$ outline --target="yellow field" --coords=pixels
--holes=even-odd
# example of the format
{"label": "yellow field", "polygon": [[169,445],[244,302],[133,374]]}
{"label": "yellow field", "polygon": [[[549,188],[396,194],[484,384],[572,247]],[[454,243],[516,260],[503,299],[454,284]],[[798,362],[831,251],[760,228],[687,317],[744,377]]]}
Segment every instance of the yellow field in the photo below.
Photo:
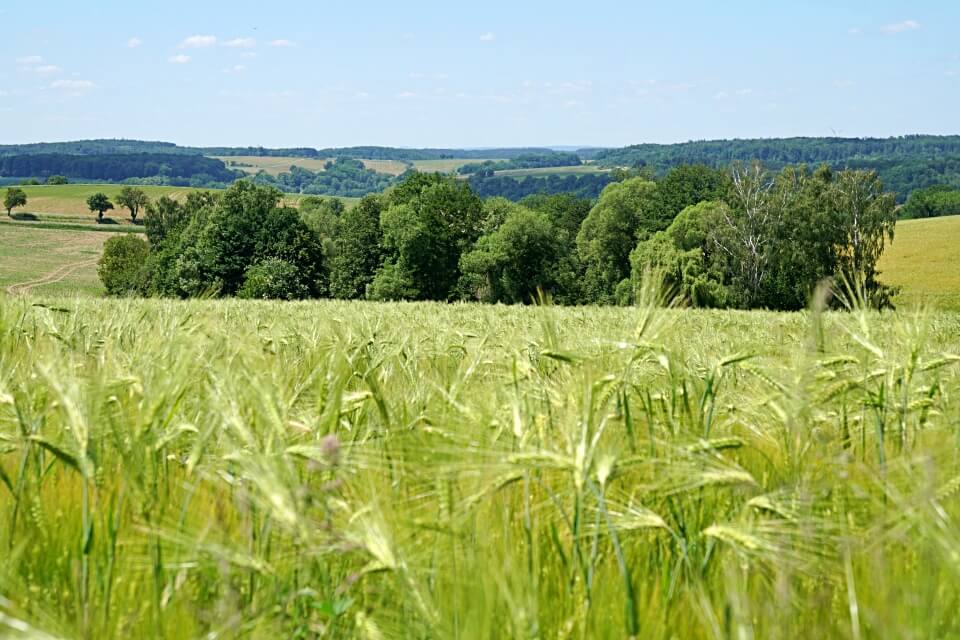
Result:
{"label": "yellow field", "polygon": [[[318,159],[299,157],[226,156],[216,156],[215,158],[223,161],[229,168],[243,171],[249,174],[255,174],[262,170],[273,176],[289,171],[293,165],[315,172],[324,171],[326,163],[332,160],[331,158]],[[392,175],[399,175],[406,171],[408,167],[407,163],[393,160],[380,160],[362,159],[364,166],[377,172]]]}
{"label": "yellow field", "polygon": [[[46,185],[22,187],[27,194],[28,202],[26,207],[16,209],[13,213],[15,218],[20,220],[77,224],[96,224],[96,214],[89,211],[85,200],[96,192],[103,192],[114,202],[124,185],[100,184],[72,184],[70,185]],[[185,199],[190,192],[206,190],[183,187],[158,186],[139,186],[152,201],[164,195],[180,201]],[[125,209],[119,207],[105,213],[105,220],[109,223],[130,225],[129,212]],[[288,193],[284,198],[284,204],[297,207],[303,196]],[[349,209],[359,198],[340,198]]]}
{"label": "yellow field", "polygon": [[901,221],[897,223],[894,242],[885,251],[879,265],[882,282],[902,288],[902,293],[895,301],[902,305],[913,305],[919,303],[926,303],[938,308],[960,310],[960,234],[960,216]]}
{"label": "yellow field", "polygon": [[[414,167],[419,171],[427,173],[439,172],[442,173],[450,173],[454,172],[461,167],[467,164],[483,162],[485,160],[465,159],[462,158],[458,159],[423,160],[413,161]],[[494,161],[500,161],[495,158]]]}

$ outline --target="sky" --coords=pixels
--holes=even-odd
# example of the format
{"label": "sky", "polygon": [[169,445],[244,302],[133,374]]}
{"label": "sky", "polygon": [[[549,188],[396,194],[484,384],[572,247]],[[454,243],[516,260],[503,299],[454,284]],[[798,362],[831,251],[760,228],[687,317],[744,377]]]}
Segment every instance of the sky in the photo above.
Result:
{"label": "sky", "polygon": [[956,0],[659,1],[512,0],[379,2],[154,0],[3,0],[0,5],[0,144],[97,138],[136,138],[202,146],[332,146],[375,145],[412,147],[609,146],[704,139],[834,135],[857,136],[960,133],[960,3]]}

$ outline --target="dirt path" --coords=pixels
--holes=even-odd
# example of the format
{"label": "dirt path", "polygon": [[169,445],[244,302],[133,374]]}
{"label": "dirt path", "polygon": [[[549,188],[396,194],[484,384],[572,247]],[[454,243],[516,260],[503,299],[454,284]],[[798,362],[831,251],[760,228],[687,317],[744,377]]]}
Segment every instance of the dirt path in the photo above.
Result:
{"label": "dirt path", "polygon": [[28,293],[33,289],[40,286],[56,283],[61,281],[76,270],[80,268],[92,265],[98,261],[97,257],[62,265],[51,272],[37,279],[31,281],[9,285],[5,290],[11,295]]}

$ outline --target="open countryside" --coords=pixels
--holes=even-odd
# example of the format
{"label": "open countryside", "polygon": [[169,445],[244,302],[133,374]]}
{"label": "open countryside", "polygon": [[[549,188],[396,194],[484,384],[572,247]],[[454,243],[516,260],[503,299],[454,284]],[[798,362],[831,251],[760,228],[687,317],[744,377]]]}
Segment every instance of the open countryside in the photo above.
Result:
{"label": "open countryside", "polygon": [[593,640],[960,639],[960,133],[956,125],[959,4],[929,0],[864,3],[617,3],[592,7],[547,3],[289,3],[279,6],[169,0],[161,4],[95,0],[42,12],[0,7],[0,199],[0,639]]}

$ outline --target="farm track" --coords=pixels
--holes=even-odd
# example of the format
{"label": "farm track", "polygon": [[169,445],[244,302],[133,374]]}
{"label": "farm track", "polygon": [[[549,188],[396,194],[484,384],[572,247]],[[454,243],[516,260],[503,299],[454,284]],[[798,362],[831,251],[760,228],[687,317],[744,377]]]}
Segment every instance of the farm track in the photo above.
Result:
{"label": "farm track", "polygon": [[97,257],[62,265],[53,271],[48,273],[40,278],[22,283],[17,283],[10,285],[6,288],[7,293],[13,295],[28,293],[35,288],[40,286],[57,283],[63,280],[77,269],[95,264],[100,259]]}

